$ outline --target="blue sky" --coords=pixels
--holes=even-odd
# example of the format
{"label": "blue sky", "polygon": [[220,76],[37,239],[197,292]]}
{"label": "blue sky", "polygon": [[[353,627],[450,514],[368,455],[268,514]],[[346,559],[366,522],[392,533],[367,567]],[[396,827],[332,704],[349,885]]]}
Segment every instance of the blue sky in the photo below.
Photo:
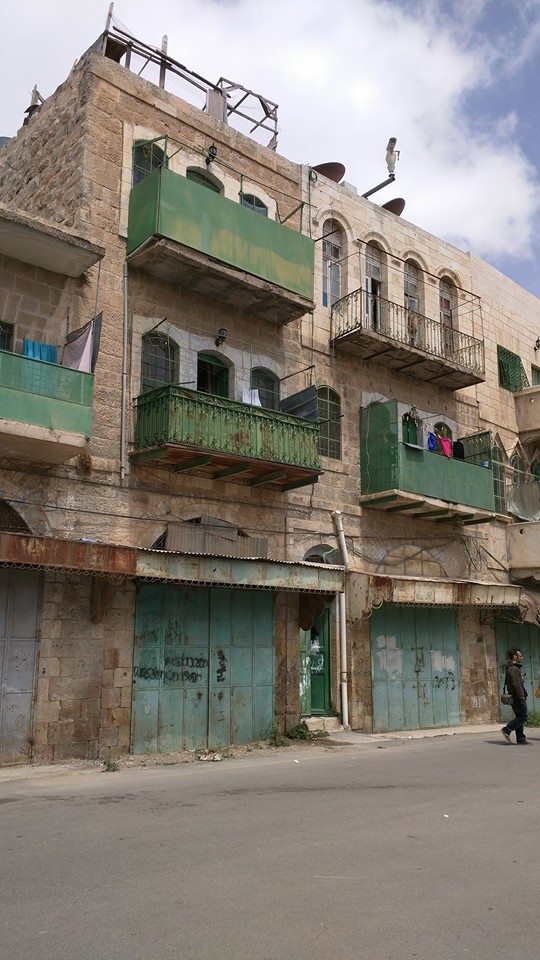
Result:
{"label": "blue sky", "polygon": [[[337,159],[346,165],[346,177],[361,193],[386,177],[384,154],[388,137],[397,136],[400,152],[396,184],[376,196],[380,203],[398,194],[406,198],[406,219],[484,258],[540,297],[540,107],[540,0],[271,0],[152,0],[115,0],[115,14],[139,37],[156,46],[167,32],[170,54],[213,81],[225,75],[279,103],[279,152],[298,162],[314,163]],[[0,135],[12,135],[18,127],[35,82],[44,96],[49,95],[67,74],[75,59],[97,38],[105,22],[109,0],[28,0],[23,4],[13,4],[1,15],[8,38],[1,65]]]}

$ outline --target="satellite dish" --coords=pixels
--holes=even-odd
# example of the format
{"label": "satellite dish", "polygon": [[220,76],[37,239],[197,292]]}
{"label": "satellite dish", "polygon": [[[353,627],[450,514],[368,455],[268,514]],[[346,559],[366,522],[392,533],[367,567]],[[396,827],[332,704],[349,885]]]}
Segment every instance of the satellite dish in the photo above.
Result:
{"label": "satellite dish", "polygon": [[336,183],[340,182],[345,174],[345,167],[342,163],[336,162],[329,162],[316,165],[311,168],[318,173]]}
{"label": "satellite dish", "polygon": [[382,204],[382,208],[387,210],[397,216],[400,216],[403,211],[405,207],[405,200],[399,197],[388,201],[386,203]]}

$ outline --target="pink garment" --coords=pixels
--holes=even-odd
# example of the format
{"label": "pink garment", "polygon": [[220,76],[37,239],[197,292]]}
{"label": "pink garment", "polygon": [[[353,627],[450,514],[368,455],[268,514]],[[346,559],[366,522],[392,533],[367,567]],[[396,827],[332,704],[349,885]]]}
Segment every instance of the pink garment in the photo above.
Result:
{"label": "pink garment", "polygon": [[438,436],[438,441],[440,449],[443,455],[449,458],[452,458],[452,443],[451,439]]}

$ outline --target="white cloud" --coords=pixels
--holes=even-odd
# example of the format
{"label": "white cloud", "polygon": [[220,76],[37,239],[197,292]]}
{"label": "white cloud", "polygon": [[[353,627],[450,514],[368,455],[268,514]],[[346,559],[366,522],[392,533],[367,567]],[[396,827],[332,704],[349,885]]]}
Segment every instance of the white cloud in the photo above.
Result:
{"label": "white cloud", "polygon": [[[343,161],[347,168],[346,178],[363,192],[386,178],[384,154],[388,136],[396,136],[401,154],[395,185],[379,195],[381,202],[399,194],[407,198],[406,218],[485,257],[529,256],[540,199],[537,174],[514,141],[520,125],[520,110],[474,124],[465,113],[466,95],[489,88],[497,71],[514,68],[517,56],[523,64],[537,48],[540,4],[525,0],[512,40],[477,30],[482,17],[489,15],[491,0],[459,0],[442,5],[434,0],[407,3],[378,0],[222,0],[155,0],[151,7],[141,0],[117,0],[116,13],[144,41],[158,45],[164,32],[169,36],[169,52],[189,67],[213,80],[224,74],[279,103],[280,135],[279,152],[299,162]],[[46,4],[28,0],[23,13],[10,12],[13,56],[9,86],[31,88],[36,79],[42,92],[49,93],[64,75],[52,76],[60,63],[64,71],[102,29],[108,4],[74,4],[53,0]],[[23,32],[33,45],[32,73],[23,76],[19,49]],[[25,92],[19,115],[28,100]]]}

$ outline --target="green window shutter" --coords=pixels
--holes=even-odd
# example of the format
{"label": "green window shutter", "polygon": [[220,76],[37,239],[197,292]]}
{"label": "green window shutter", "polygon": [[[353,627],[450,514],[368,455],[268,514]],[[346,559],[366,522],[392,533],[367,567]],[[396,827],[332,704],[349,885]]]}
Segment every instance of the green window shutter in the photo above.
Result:
{"label": "green window shutter", "polygon": [[500,386],[512,392],[517,392],[529,386],[529,382],[524,367],[523,363],[520,357],[507,349],[498,345],[497,348],[497,354]]}

